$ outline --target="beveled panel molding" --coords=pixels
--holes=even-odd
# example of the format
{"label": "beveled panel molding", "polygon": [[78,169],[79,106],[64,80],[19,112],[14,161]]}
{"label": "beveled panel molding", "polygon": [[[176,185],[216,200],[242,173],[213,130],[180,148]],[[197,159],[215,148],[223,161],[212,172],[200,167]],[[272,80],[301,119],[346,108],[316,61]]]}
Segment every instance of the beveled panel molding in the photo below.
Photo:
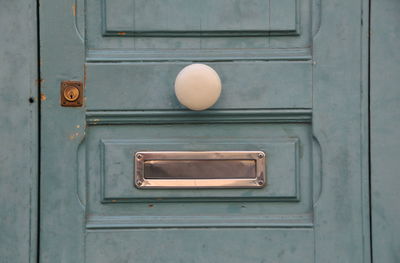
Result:
{"label": "beveled panel molding", "polygon": [[[290,138],[284,137],[270,140],[251,138],[229,139],[200,139],[196,140],[188,139],[134,139],[128,140],[106,139],[100,141],[101,185],[101,203],[109,203],[168,202],[188,202],[211,201],[215,202],[228,201],[266,201],[299,202],[299,188],[300,166],[299,154],[300,138]],[[133,161],[135,153],[145,151],[172,151],[182,149],[193,151],[207,150],[212,151],[244,151],[251,150],[264,152],[270,157],[267,165],[263,163],[267,177],[267,186],[259,189],[253,189],[249,195],[249,189],[224,189],[224,191],[217,191],[213,189],[199,189],[195,191],[191,189],[170,190],[166,189],[151,189],[143,190],[135,188],[134,175],[136,165]]]}
{"label": "beveled panel molding", "polygon": [[150,124],[205,123],[311,123],[312,111],[311,109],[300,109],[292,110],[289,109],[285,110],[213,110],[202,112],[195,112],[186,110],[178,111],[164,110],[166,111],[86,111],[86,120],[88,125],[108,125],[113,124],[117,125],[122,124]]}
{"label": "beveled panel molding", "polygon": [[239,37],[282,35],[299,35],[297,0],[255,0],[250,3],[246,1],[236,0],[231,1],[195,0],[180,1],[176,0],[155,0],[151,1],[145,0],[103,0],[103,36],[133,37]]}

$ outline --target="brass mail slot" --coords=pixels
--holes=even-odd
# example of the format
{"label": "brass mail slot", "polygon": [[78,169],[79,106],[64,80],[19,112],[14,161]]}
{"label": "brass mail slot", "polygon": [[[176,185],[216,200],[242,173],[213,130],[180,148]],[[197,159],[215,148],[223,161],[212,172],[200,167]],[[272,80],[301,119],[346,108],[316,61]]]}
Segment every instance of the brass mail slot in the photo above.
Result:
{"label": "brass mail slot", "polygon": [[260,151],[212,151],[206,152],[174,151],[144,152],[135,152],[135,186],[140,189],[153,188],[263,188],[266,184],[266,156],[264,152]]}

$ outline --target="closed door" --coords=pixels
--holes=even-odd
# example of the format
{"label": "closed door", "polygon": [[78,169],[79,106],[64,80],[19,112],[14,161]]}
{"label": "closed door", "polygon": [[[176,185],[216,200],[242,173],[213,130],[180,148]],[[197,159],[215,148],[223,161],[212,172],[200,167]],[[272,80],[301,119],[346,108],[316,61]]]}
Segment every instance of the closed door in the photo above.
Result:
{"label": "closed door", "polygon": [[[366,31],[360,22],[367,13],[363,1],[334,0],[327,2],[304,0],[167,0],[57,0],[43,0],[40,5],[41,60],[42,92],[41,113],[40,262],[328,262],[368,262],[367,188],[365,154],[365,72]],[[200,111],[190,110],[180,103],[174,89],[176,78],[183,68],[192,64],[205,64],[220,78],[222,92],[213,107]],[[201,76],[198,82],[189,76],[182,85],[201,82],[208,77]]]}

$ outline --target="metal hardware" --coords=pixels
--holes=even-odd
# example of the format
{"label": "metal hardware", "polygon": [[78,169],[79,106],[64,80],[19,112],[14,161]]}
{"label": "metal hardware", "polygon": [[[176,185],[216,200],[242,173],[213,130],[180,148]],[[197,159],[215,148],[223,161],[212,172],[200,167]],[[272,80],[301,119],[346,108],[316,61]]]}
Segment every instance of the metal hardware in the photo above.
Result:
{"label": "metal hardware", "polygon": [[137,152],[135,155],[135,169],[134,178],[135,186],[140,189],[173,188],[263,188],[266,184],[266,161],[265,153],[260,151],[221,151],[199,152],[178,151],[170,152],[159,151],[161,152]]}
{"label": "metal hardware", "polygon": [[76,87],[72,86],[69,86],[64,89],[64,98],[69,101],[71,102],[77,100],[79,96],[79,91]]}
{"label": "metal hardware", "polygon": [[61,106],[68,107],[81,107],[83,104],[83,87],[82,82],[78,81],[62,81],[61,84],[61,90],[60,88],[61,94]]}

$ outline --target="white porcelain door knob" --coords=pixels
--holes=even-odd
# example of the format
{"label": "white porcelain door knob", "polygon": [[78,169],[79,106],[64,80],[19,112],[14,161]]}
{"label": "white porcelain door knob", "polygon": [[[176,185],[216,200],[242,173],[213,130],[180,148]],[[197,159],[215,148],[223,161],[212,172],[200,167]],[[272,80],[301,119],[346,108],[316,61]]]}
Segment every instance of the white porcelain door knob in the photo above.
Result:
{"label": "white porcelain door knob", "polygon": [[190,109],[198,111],[204,110],[214,105],[220,96],[222,87],[221,86],[221,81],[216,71],[212,68],[204,64],[192,64],[182,69],[177,76],[175,82],[175,93],[180,103]]}

